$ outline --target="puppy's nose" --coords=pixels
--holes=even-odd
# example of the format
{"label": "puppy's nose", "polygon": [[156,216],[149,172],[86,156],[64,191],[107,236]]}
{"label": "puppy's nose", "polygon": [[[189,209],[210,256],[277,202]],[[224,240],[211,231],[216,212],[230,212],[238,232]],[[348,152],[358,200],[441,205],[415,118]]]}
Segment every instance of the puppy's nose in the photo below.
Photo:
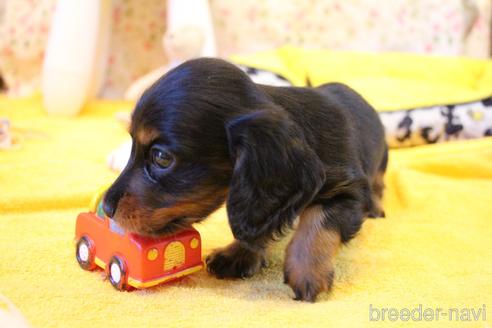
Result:
{"label": "puppy's nose", "polygon": [[126,187],[127,176],[123,172],[106,192],[103,199],[102,209],[106,214],[107,216],[112,218],[116,213],[119,201],[123,195]]}
{"label": "puppy's nose", "polygon": [[112,206],[114,205],[112,204],[105,199],[104,199],[102,208],[106,215],[111,218],[114,216],[116,210],[116,206]]}

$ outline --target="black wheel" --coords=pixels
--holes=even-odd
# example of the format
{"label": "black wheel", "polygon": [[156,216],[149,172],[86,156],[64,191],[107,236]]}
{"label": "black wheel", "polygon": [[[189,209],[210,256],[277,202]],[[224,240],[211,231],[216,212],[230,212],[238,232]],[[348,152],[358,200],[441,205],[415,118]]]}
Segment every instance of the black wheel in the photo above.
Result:
{"label": "black wheel", "polygon": [[95,257],[95,248],[93,243],[88,237],[84,236],[85,237],[80,238],[76,245],[76,258],[78,262],[82,269],[90,271],[94,270],[96,267],[94,259]]}
{"label": "black wheel", "polygon": [[127,284],[127,268],[125,262],[121,258],[117,256],[113,256],[109,262],[107,268],[107,275],[109,280],[114,288],[121,291],[130,290],[129,286]]}

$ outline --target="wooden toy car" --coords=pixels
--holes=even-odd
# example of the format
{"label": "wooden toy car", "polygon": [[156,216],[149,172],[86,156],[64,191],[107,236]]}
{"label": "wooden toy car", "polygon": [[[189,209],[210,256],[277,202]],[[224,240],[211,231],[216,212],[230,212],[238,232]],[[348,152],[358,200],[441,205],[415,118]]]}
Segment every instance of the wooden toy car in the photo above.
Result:
{"label": "wooden toy car", "polygon": [[126,232],[113,220],[105,215],[102,206],[103,192],[99,192],[93,199],[90,212],[82,213],[77,216],[75,237],[76,249],[76,258],[79,264],[83,269],[91,271],[99,267],[105,271],[111,284],[118,290],[130,290],[134,288],[145,288],[173,280],[200,270],[204,266],[201,257],[201,239],[199,233],[192,228],[171,236],[156,239]]}

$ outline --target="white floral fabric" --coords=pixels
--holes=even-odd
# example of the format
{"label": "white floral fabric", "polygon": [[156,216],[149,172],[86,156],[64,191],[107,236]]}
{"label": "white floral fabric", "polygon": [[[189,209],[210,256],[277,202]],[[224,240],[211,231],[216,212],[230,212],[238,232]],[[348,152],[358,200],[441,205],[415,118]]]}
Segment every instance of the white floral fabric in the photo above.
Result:
{"label": "white floral fabric", "polygon": [[[237,53],[250,53],[274,48],[287,44],[304,47],[337,50],[390,51],[452,55],[462,55],[484,58],[490,56],[490,39],[492,0],[287,0],[210,0],[219,54],[224,57]],[[161,43],[166,23],[166,0],[112,0],[112,35],[108,59],[108,68],[102,94],[108,97],[120,97],[133,80],[166,63]],[[27,95],[38,89],[44,51],[56,0],[2,0],[0,4],[0,71],[11,95]]]}
{"label": "white floral fabric", "polygon": [[211,0],[219,48],[222,55],[259,51],[286,44],[304,47],[343,50],[382,51],[396,51],[450,55],[464,55],[476,57],[489,57],[490,22],[491,4],[490,0],[353,0],[325,0],[321,1],[303,0],[284,1],[280,0],[250,1],[238,0]]}

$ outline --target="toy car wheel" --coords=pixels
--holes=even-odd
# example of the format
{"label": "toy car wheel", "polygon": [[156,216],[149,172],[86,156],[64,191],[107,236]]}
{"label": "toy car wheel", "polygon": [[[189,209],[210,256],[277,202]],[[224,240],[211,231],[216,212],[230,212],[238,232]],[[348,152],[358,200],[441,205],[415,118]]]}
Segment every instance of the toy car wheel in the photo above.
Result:
{"label": "toy car wheel", "polygon": [[127,284],[127,270],[125,262],[121,258],[117,256],[113,256],[109,262],[107,268],[107,272],[108,278],[113,286],[115,288],[121,291],[126,290],[131,290]]}
{"label": "toy car wheel", "polygon": [[78,262],[82,269],[90,271],[94,270],[96,267],[94,260],[95,256],[95,248],[92,242],[89,238],[84,236],[85,237],[80,238],[76,245],[76,258]]}

